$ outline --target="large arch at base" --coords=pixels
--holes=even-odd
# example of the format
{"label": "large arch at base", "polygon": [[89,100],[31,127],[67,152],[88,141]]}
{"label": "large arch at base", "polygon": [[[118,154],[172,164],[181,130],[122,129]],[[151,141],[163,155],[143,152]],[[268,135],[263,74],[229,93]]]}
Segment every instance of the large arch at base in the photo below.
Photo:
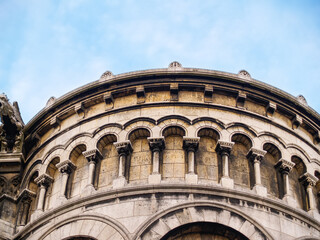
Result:
{"label": "large arch at base", "polygon": [[[195,239],[196,233],[209,233],[209,236],[216,236],[221,238],[210,238],[213,240],[232,240],[236,239],[243,240],[251,239],[260,240],[273,240],[274,238],[256,221],[244,213],[234,208],[222,203],[215,203],[208,201],[196,201],[191,203],[187,203],[172,207],[156,214],[151,218],[142,223],[134,235],[133,239],[138,240],[145,240],[149,239],[160,240],[180,240],[178,236],[189,233],[194,235],[190,235],[191,239]],[[215,227],[221,232],[208,231],[208,226]],[[241,238],[232,238],[232,236],[238,236]],[[227,233],[233,233],[230,235]]]}
{"label": "large arch at base", "polygon": [[250,240],[241,233],[227,226],[218,223],[204,222],[198,222],[186,224],[169,231],[166,235],[161,238],[161,240],[186,240],[184,239],[201,240],[205,239],[208,240]]}

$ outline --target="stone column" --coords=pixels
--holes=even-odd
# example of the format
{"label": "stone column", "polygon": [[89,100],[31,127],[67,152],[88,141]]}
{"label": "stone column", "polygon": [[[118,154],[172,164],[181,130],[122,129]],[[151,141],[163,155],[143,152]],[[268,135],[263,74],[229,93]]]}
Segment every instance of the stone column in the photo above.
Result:
{"label": "stone column", "polygon": [[152,152],[152,173],[153,174],[149,175],[148,180],[149,184],[158,184],[161,182],[160,165],[160,154],[161,152],[165,147],[164,137],[156,138],[150,138],[149,136],[148,140],[150,149]]}
{"label": "stone column", "polygon": [[219,140],[216,147],[216,151],[221,155],[222,163],[222,175],[221,180],[220,182],[223,187],[229,188],[233,188],[234,186],[233,178],[232,180],[229,176],[229,156],[231,151],[234,144],[233,142],[229,142],[221,141]]}
{"label": "stone column", "polygon": [[66,195],[68,180],[71,174],[76,168],[76,167],[70,160],[66,160],[62,162],[57,164],[56,166],[59,170],[62,175],[61,185],[60,196],[61,199],[66,199],[67,196]]}
{"label": "stone column", "polygon": [[94,182],[96,174],[96,164],[102,159],[102,155],[98,149],[94,149],[92,150],[86,151],[82,153],[84,155],[88,162],[89,166],[88,179],[88,183],[86,187],[87,188],[94,189],[95,182]]}
{"label": "stone column", "polygon": [[195,175],[195,153],[198,147],[200,139],[199,137],[193,138],[187,137],[183,137],[183,147],[186,151],[187,155],[188,173],[185,175],[185,179],[186,183],[193,184],[197,184],[198,180],[198,177],[196,173]]}
{"label": "stone column", "polygon": [[43,212],[44,208],[45,198],[46,192],[49,186],[53,181],[53,178],[51,177],[47,174],[43,174],[41,175],[35,179],[35,181],[38,185],[40,190],[39,191],[38,203],[37,204],[36,212],[39,213]]}
{"label": "stone column", "polygon": [[122,187],[127,183],[127,181],[125,177],[127,160],[128,155],[132,152],[132,146],[130,141],[128,140],[123,142],[118,142],[114,143],[114,145],[116,148],[118,152],[119,156],[119,165],[118,178],[113,181],[113,188],[117,188]]}
{"label": "stone column", "polygon": [[248,153],[247,156],[248,159],[253,162],[254,168],[254,174],[255,184],[253,188],[254,191],[259,195],[266,197],[267,195],[267,191],[266,187],[262,186],[261,181],[261,175],[260,168],[260,164],[263,159],[265,154],[266,154],[266,151],[253,148],[251,148]]}
{"label": "stone column", "polygon": [[20,210],[18,213],[17,220],[17,224],[18,230],[27,224],[29,215],[30,206],[33,199],[35,199],[36,195],[37,194],[27,189],[24,189],[20,195],[18,199],[20,199],[21,205]]}
{"label": "stone column", "polygon": [[276,165],[275,166],[277,169],[278,167],[280,174],[281,172],[283,183],[283,187],[284,193],[283,200],[285,200],[290,206],[295,207],[297,206],[297,204],[295,200],[292,196],[290,189],[289,178],[289,173],[294,166],[295,165],[293,162],[285,160],[286,159],[280,159]]}
{"label": "stone column", "polygon": [[299,179],[302,183],[306,189],[308,202],[308,212],[312,214],[312,216],[315,212],[317,207],[316,208],[316,204],[313,193],[313,188],[316,184],[317,180],[318,179],[309,173],[304,173]]}

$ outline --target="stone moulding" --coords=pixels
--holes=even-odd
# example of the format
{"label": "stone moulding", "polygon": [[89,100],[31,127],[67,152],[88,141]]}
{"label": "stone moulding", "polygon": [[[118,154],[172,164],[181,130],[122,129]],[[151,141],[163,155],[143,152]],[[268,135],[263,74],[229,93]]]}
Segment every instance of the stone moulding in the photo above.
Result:
{"label": "stone moulding", "polygon": [[[123,197],[137,196],[147,194],[159,193],[172,194],[186,194],[186,192],[194,194],[204,194],[204,195],[221,197],[227,201],[230,199],[238,199],[242,201],[255,204],[271,210],[274,212],[281,213],[285,216],[289,216],[305,223],[320,231],[320,226],[319,222],[302,210],[291,207],[281,201],[259,196],[253,193],[227,189],[220,187],[212,187],[200,185],[170,184],[158,184],[160,185],[128,186],[111,191],[97,193],[80,199],[71,200],[63,205],[51,210],[47,211],[32,222],[27,224],[24,228],[13,237],[13,240],[17,240],[22,238],[30,232],[48,223],[53,219],[70,211],[83,207],[87,209],[113,199],[119,199]],[[220,203],[221,205],[221,199],[217,202],[212,202],[213,204]]]}

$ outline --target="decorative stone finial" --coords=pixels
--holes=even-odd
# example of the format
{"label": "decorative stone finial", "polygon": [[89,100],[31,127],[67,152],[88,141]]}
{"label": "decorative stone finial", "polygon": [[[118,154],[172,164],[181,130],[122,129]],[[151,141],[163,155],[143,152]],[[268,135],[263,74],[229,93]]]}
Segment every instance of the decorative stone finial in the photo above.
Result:
{"label": "decorative stone finial", "polygon": [[172,62],[171,62],[168,67],[169,70],[175,70],[182,69],[183,68],[181,63],[180,63],[176,61]]}
{"label": "decorative stone finial", "polygon": [[48,107],[52,105],[56,100],[57,99],[53,96],[49,98],[46,104],[46,107]]}
{"label": "decorative stone finial", "polygon": [[251,75],[245,70],[240,70],[238,74],[238,76],[243,78],[250,79],[251,79]]}
{"label": "decorative stone finial", "polygon": [[308,105],[306,100],[304,96],[302,95],[298,95],[297,98],[297,100],[301,103],[305,105]]}
{"label": "decorative stone finial", "polygon": [[104,81],[109,79],[113,77],[113,73],[111,71],[107,71],[103,73],[100,78],[100,81]]}

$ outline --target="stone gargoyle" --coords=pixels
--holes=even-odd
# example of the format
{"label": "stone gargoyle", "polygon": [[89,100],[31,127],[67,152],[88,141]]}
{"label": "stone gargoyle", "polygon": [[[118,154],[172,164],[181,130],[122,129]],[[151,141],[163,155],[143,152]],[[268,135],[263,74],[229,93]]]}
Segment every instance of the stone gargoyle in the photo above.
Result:
{"label": "stone gargoyle", "polygon": [[2,123],[0,126],[0,131],[1,153],[8,152],[21,152],[24,138],[24,135],[22,130],[24,126],[23,120],[22,120],[17,102],[10,103],[9,100],[5,94],[0,94],[0,119]]}

